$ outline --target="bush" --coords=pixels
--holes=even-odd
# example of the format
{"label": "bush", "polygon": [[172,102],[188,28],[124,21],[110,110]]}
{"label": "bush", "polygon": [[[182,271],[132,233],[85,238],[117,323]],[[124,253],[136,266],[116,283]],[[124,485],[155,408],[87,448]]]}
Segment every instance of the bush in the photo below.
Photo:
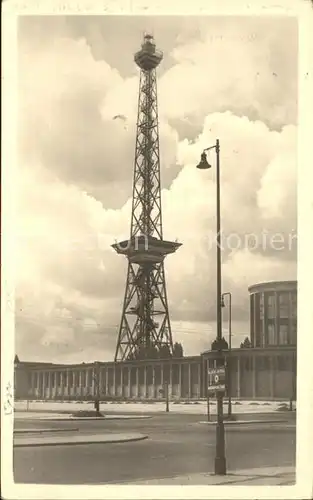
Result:
{"label": "bush", "polygon": [[104,415],[100,412],[98,412],[94,410],[81,410],[76,412],[75,412],[71,415],[74,417],[104,417]]}

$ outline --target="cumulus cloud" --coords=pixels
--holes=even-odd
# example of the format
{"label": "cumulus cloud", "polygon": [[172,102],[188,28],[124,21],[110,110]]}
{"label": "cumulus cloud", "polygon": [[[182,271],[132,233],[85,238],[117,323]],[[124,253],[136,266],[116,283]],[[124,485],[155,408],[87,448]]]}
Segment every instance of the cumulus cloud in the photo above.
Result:
{"label": "cumulus cloud", "polygon": [[[295,123],[297,102],[295,98],[297,81],[294,66],[290,65],[289,57],[296,58],[297,48],[296,26],[294,22],[277,23],[274,28],[271,19],[258,20],[249,18],[245,23],[224,19],[208,22],[205,30],[202,24],[201,37],[198,36],[174,48],[171,54],[176,63],[162,76],[160,83],[161,108],[168,117],[175,118],[186,116],[196,116],[201,122],[207,114],[216,111],[229,110],[241,116],[247,116],[251,119],[260,119],[274,128],[280,127],[287,123]],[[285,53],[279,41],[279,37],[285,39],[293,35],[293,40],[288,42],[288,49]]]}
{"label": "cumulus cloud", "polygon": [[[292,23],[276,22],[277,31],[268,33],[265,25],[243,19],[235,22],[217,21],[208,28],[199,20],[198,30],[190,30],[184,24],[180,37],[169,37],[170,24],[167,19],[159,38],[162,46],[162,33],[170,56],[160,73],[159,86],[163,221],[165,238],[182,241],[183,246],[166,260],[167,287],[175,340],[184,341],[186,353],[194,354],[209,347],[209,339],[215,335],[215,155],[213,151],[207,156],[213,168],[204,172],[195,168],[202,150],[220,138],[221,150],[223,290],[232,292],[234,320],[238,320],[237,344],[248,331],[248,285],[259,281],[296,278],[296,118],[295,46],[289,35],[294,29]],[[105,60],[99,56],[99,48],[104,41],[100,30],[93,38],[93,21],[87,19],[79,24],[63,23],[43,36],[43,18],[40,31],[21,29],[19,41],[19,91],[20,101],[17,253],[16,324],[16,348],[20,358],[68,361],[91,361],[95,359],[113,359],[126,277],[126,260],[115,254],[110,245],[129,235],[138,83],[138,73],[127,72],[119,57],[119,66],[113,64],[114,45]],[[134,32],[139,45],[141,32],[136,25],[130,37],[133,42]],[[126,32],[120,50],[127,55],[128,45]],[[112,117],[119,114],[126,116],[127,126]],[[203,321],[210,323],[210,336],[206,331]],[[230,57],[236,59],[236,64],[229,64]],[[174,27],[182,26],[174,19]]]}

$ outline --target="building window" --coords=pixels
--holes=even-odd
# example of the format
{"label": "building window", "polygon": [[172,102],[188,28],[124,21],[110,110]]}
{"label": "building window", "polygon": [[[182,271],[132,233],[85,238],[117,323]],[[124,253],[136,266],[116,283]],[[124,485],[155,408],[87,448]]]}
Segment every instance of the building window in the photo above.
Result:
{"label": "building window", "polygon": [[[114,374],[113,369],[109,368],[108,371],[108,385],[111,386],[113,385],[114,381]],[[82,381],[83,380],[86,382],[83,384],[86,388],[88,386],[88,382],[87,377],[88,372],[82,372],[84,373]]]}
{"label": "building window", "polygon": [[123,386],[125,386],[129,383],[128,376],[129,374],[128,369],[123,369],[122,367],[122,372],[121,377]]}
{"label": "building window", "polygon": [[137,368],[133,367],[131,369],[131,384],[134,385],[137,383]]}
{"label": "building window", "polygon": [[277,358],[277,366],[278,370],[283,371],[287,370],[288,368],[288,360],[287,358],[282,356]]}
{"label": "building window", "polygon": [[275,299],[275,295],[273,294],[268,294],[267,297],[267,314],[268,318],[275,318],[276,314]]}
{"label": "building window", "polygon": [[258,338],[256,343],[256,347],[263,347],[265,345],[264,332],[264,322],[265,321],[261,320],[259,326],[260,324],[260,330]]}
{"label": "building window", "polygon": [[269,368],[269,359],[266,357],[257,357],[256,360],[256,369],[259,370],[268,370]]}
{"label": "building window", "polygon": [[279,345],[288,345],[288,325],[280,324],[279,329]]}
{"label": "building window", "polygon": [[248,371],[252,370],[252,358],[248,357],[243,357],[241,366],[242,366],[244,370]]}
{"label": "building window", "polygon": [[260,317],[261,322],[264,318],[264,295],[262,294],[260,294],[259,299],[259,303]]}
{"label": "building window", "polygon": [[138,373],[139,379],[139,383],[140,385],[145,383],[145,367],[139,367],[139,375]]}
{"label": "building window", "polygon": [[280,293],[279,296],[279,317],[282,318],[288,318],[289,316],[289,294],[287,293]]}
{"label": "building window", "polygon": [[291,325],[291,335],[290,342],[292,345],[296,345],[297,341],[297,322],[296,320],[292,320]]}
{"label": "building window", "polygon": [[151,365],[149,365],[147,366],[146,377],[146,383],[149,385],[153,383],[153,369]]}
{"label": "building window", "polygon": [[[161,384],[161,367],[160,365],[156,365],[155,368],[155,384]],[[134,380],[136,383],[136,378]]]}
{"label": "building window", "polygon": [[291,300],[290,298],[291,304],[291,317],[293,318],[297,318],[297,294],[295,293],[291,293]]}
{"label": "building window", "polygon": [[179,384],[179,365],[175,364],[173,364],[172,367],[172,384]]}
{"label": "building window", "polygon": [[273,323],[269,323],[268,326],[268,345],[276,345],[276,341],[275,326]]}

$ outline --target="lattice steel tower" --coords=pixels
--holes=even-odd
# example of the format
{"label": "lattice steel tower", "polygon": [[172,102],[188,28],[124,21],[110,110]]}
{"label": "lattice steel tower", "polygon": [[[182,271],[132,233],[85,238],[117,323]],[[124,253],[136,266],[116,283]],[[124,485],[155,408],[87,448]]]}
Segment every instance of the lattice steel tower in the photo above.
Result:
{"label": "lattice steel tower", "polygon": [[156,49],[152,35],[145,35],[140,51],[135,54],[134,59],[140,70],[140,79],[138,105],[136,141],[130,239],[113,245],[117,253],[127,256],[128,268],[125,295],[115,357],[115,361],[120,361],[145,357],[149,357],[158,351],[160,356],[173,352],[173,345],[167,299],[164,269],[164,259],[166,255],[175,252],[181,244],[163,240],[162,225],[159,144],[157,98],[157,86],[156,69],[163,57],[162,53]]}

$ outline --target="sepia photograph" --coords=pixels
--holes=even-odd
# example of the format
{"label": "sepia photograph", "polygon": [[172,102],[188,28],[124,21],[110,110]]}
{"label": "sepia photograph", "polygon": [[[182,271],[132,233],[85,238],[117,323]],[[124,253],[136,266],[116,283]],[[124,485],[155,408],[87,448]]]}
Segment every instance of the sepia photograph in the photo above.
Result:
{"label": "sepia photograph", "polygon": [[298,194],[299,29],[297,17],[280,15],[170,15],[19,15],[17,22],[17,140],[15,222],[14,378],[6,386],[5,413],[13,415],[13,475],[16,485],[167,485],[290,486],[296,484],[298,269]]}

